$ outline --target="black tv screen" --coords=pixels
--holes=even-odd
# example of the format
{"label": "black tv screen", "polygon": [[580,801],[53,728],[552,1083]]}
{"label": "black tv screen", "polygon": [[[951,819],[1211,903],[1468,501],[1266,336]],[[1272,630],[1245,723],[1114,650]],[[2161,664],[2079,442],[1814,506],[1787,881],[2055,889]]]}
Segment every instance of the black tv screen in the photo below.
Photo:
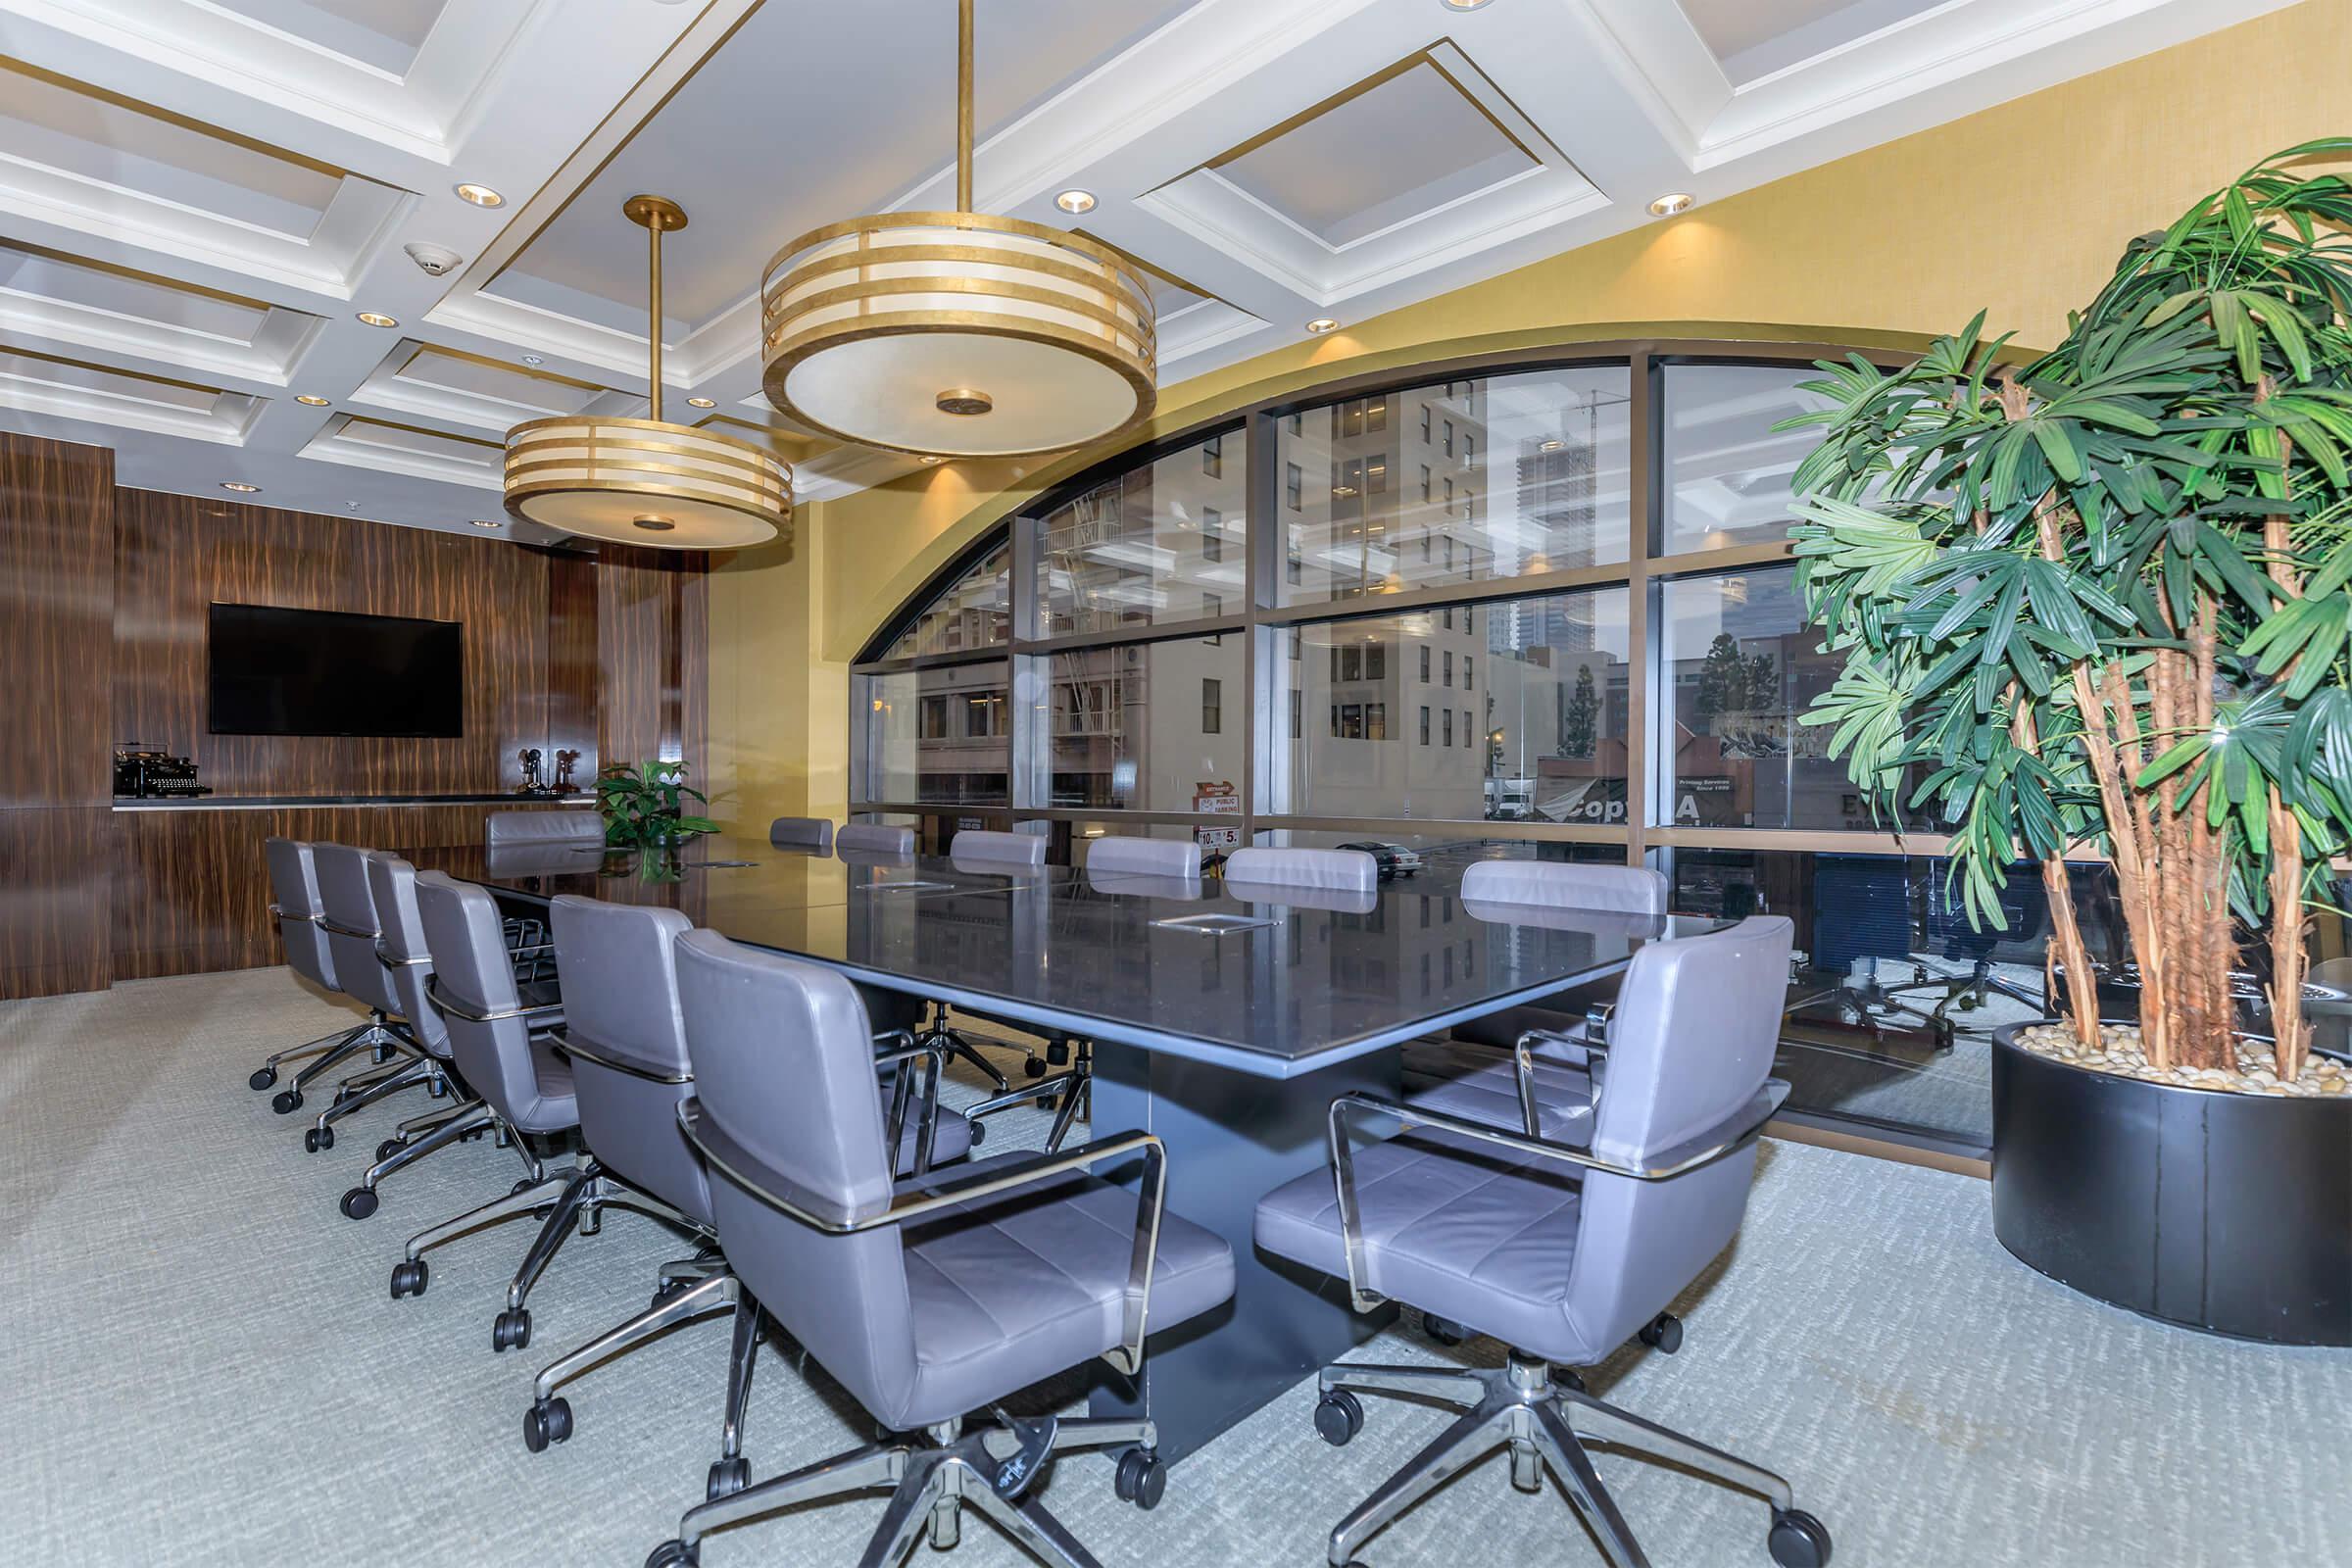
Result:
{"label": "black tv screen", "polygon": [[212,734],[460,738],[464,732],[464,628],[460,622],[217,603],[211,605],[209,643],[209,730]]}

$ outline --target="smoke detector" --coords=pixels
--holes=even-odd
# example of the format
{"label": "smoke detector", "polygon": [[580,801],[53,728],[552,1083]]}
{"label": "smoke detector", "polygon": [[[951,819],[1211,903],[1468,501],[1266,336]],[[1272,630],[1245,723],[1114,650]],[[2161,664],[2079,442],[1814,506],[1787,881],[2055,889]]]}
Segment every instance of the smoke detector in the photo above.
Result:
{"label": "smoke detector", "polygon": [[448,274],[461,265],[464,257],[445,247],[422,242],[416,242],[404,245],[404,252],[420,270],[429,275],[437,277]]}

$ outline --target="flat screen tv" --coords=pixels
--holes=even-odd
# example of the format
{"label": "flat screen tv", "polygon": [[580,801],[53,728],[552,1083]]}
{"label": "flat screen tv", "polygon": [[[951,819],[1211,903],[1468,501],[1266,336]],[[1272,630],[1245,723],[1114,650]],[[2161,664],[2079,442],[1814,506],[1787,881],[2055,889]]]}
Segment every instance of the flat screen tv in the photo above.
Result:
{"label": "flat screen tv", "polygon": [[464,735],[464,648],[461,622],[218,603],[209,607],[209,731],[214,734],[452,738]]}

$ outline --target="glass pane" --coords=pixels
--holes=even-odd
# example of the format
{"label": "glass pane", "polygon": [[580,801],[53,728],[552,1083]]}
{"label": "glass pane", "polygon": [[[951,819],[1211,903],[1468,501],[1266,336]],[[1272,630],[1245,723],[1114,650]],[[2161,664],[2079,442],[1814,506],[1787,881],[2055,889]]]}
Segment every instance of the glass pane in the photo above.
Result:
{"label": "glass pane", "polygon": [[1247,469],[1245,435],[1237,430],[1175,453],[1107,481],[1027,525],[1038,531],[1039,636],[1048,637],[1242,612],[1246,607]]}
{"label": "glass pane", "polygon": [[[1099,821],[1054,821],[1047,824],[1049,835],[1048,862],[1084,868],[1094,844],[1106,837],[1161,840],[1182,843],[1196,838],[1195,828],[1177,824],[1149,824],[1110,818]],[[1204,860],[1215,852],[1204,850]]]}
{"label": "glass pane", "polygon": [[1816,370],[1788,367],[1687,365],[1666,368],[1664,460],[1668,485],[1664,552],[1670,555],[1781,538],[1789,524],[1789,481],[1799,462],[1819,443],[1818,429],[1773,434],[1771,426],[1787,416],[1827,406],[1818,396],[1796,390],[1797,382],[1819,378]]}
{"label": "glass pane", "polygon": [[1416,612],[1286,629],[1274,633],[1272,707],[1281,727],[1274,739],[1271,809],[1308,815],[1610,823],[1626,820],[1628,663],[1627,593],[1616,589]]}
{"label": "glass pane", "polygon": [[1663,656],[1673,688],[1675,742],[1664,818],[1676,826],[1877,830],[1936,825],[1932,812],[1876,814],[1848,778],[1844,763],[1827,757],[1831,728],[1796,721],[1815,699],[1834,684],[1843,657],[1819,651],[1820,633],[1804,624],[1792,567],[1774,567],[1745,573],[1673,580],[1664,588]]}
{"label": "glass pane", "polygon": [[916,803],[1005,803],[1009,762],[1007,666],[1003,661],[983,663],[865,676],[864,700],[868,705],[862,800]]}
{"label": "glass pane", "polygon": [[1495,837],[1474,826],[1434,824],[1424,832],[1374,835],[1361,830],[1264,829],[1255,834],[1259,846],[1326,849],[1360,848],[1377,845],[1412,851],[1418,862],[1408,861],[1392,873],[1411,880],[1420,877],[1429,888],[1454,884],[1472,862],[1485,859],[1519,859],[1624,865],[1627,852],[1622,844],[1537,842]]}
{"label": "glass pane", "polygon": [[1012,826],[1011,819],[1002,811],[993,809],[973,809],[956,812],[932,813],[862,813],[854,815],[853,820],[915,828],[915,853],[927,856],[947,855],[956,833],[966,829],[1004,831]]}
{"label": "glass pane", "polygon": [[1624,562],[1628,544],[1629,370],[1601,366],[1469,379],[1381,394],[1308,411],[1281,424],[1285,556],[1281,603],[1309,603]]}
{"label": "glass pane", "polygon": [[1009,543],[1002,543],[929,603],[892,644],[884,657],[894,659],[1004,646],[1009,636]]}
{"label": "glass pane", "polygon": [[1093,808],[1173,811],[1239,809],[1248,706],[1243,632],[1218,637],[1117,646],[1051,655],[1036,662],[1046,674],[1031,731],[1048,751],[1046,791],[1039,803],[1057,808]]}

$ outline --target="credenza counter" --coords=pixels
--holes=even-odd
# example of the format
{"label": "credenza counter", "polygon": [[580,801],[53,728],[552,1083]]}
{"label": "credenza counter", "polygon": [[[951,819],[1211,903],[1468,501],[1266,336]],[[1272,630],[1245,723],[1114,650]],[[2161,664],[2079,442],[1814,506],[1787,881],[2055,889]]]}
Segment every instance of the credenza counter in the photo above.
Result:
{"label": "credenza counter", "polygon": [[111,805],[114,811],[255,809],[305,808],[475,806],[509,806],[522,808],[556,806],[588,807],[596,802],[592,794],[456,793],[452,794],[272,796],[211,796],[140,798],[117,797]]}

